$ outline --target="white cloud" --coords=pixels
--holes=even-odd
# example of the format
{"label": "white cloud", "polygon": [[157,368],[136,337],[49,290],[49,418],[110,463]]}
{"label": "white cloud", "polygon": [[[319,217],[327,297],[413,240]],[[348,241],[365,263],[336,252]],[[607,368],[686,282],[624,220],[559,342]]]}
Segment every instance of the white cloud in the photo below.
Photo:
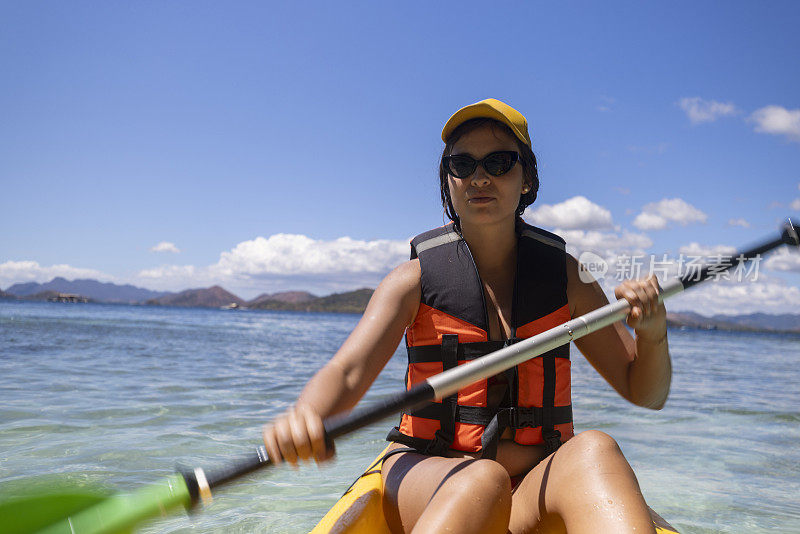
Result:
{"label": "white cloud", "polygon": [[655,203],[650,203],[644,206],[641,212],[632,223],[641,230],[658,230],[666,228],[670,222],[675,222],[685,226],[690,223],[699,222],[705,223],[707,219],[707,215],[703,212],[679,198],[665,199]]}
{"label": "white cloud", "polygon": [[750,227],[750,224],[745,219],[741,218],[733,219],[734,218],[730,219],[729,218],[728,225],[731,226],[740,226],[746,228]]}
{"label": "white cloud", "polygon": [[653,245],[652,240],[645,235],[624,231],[622,233],[594,231],[556,229],[555,233],[565,239],[568,251],[575,256],[587,251],[593,252],[605,258],[623,253],[641,253]]}
{"label": "white cloud", "polygon": [[800,198],[795,198],[790,205],[791,208],[796,211],[800,211]]}
{"label": "white cloud", "polygon": [[344,237],[329,241],[315,240],[303,235],[287,234],[276,234],[267,238],[261,237],[240,243],[230,251],[221,253],[219,262],[213,267],[217,271],[226,275],[235,273],[252,275],[267,274],[318,274],[341,273],[386,273],[406,259],[409,251],[408,242],[384,240],[364,241]]}
{"label": "white cloud", "polygon": [[48,266],[41,266],[37,261],[6,261],[0,265],[0,287],[6,288],[11,285],[18,283],[35,282],[41,283],[48,282],[57,276],[72,280],[88,278],[104,281],[114,281],[113,277],[93,269],[79,268],[64,264],[60,264]]}
{"label": "white cloud", "polygon": [[668,301],[666,305],[668,311],[693,311],[707,316],[720,313],[743,314],[759,312],[770,313],[796,313],[800,299],[800,288],[786,284],[783,280],[767,277],[759,272],[757,279],[747,278],[741,281],[733,280],[707,281]]}
{"label": "white cloud", "polygon": [[175,244],[170,242],[162,241],[150,249],[151,252],[164,252],[179,253],[180,251]]}
{"label": "white cloud", "polygon": [[764,133],[774,135],[782,135],[791,140],[800,142],[800,109],[790,110],[780,106],[771,105],[758,109],[751,114],[748,120],[755,123],[755,131],[759,133]]}
{"label": "white cloud", "polygon": [[538,226],[552,227],[564,229],[594,229],[609,228],[613,226],[612,217],[610,211],[592,202],[583,196],[575,196],[561,203],[550,205],[534,205],[525,210],[524,217],[531,223]]}
{"label": "white cloud", "polygon": [[764,265],[765,268],[775,271],[784,271],[800,273],[800,252],[796,249],[791,249],[784,247],[774,252],[765,260]]}
{"label": "white cloud", "polygon": [[344,237],[333,240],[315,240],[304,235],[288,234],[275,234],[268,238],[260,237],[239,243],[229,251],[222,252],[217,263],[205,267],[166,265],[141,271],[136,276],[136,280],[154,289],[181,289],[218,284],[247,298],[261,292],[291,289],[302,289],[325,294],[367,286],[375,287],[390,270],[408,259],[409,249],[408,241],[384,240],[365,241]]}
{"label": "white cloud", "polygon": [[691,242],[690,244],[679,248],[679,253],[688,256],[700,256],[706,258],[711,258],[717,256],[730,256],[736,253],[738,251],[735,247],[726,245],[704,246],[696,242]]}
{"label": "white cloud", "polygon": [[667,226],[667,219],[659,215],[642,212],[635,219],[633,223],[636,227],[645,230],[662,229]]}
{"label": "white cloud", "polygon": [[735,115],[739,112],[731,102],[725,103],[712,100],[704,100],[699,97],[687,97],[682,99],[677,103],[684,111],[693,124],[716,121],[720,117]]}

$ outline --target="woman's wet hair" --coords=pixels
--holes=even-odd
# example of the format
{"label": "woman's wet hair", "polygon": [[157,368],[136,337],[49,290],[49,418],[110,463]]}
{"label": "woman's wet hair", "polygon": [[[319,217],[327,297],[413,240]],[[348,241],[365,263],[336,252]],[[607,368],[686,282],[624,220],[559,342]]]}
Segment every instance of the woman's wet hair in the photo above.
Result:
{"label": "woman's wet hair", "polygon": [[[500,129],[516,141],[525,180],[530,186],[528,193],[521,195],[516,212],[516,216],[519,222],[526,208],[535,201],[539,187],[539,182],[536,158],[531,148],[519,139],[507,125],[490,118],[475,118],[464,122],[455,128],[447,140],[442,154],[442,158],[451,154],[453,147],[457,141],[465,135],[486,125],[491,126],[495,131]],[[452,221],[457,232],[461,233],[460,220],[452,204],[447,180],[448,172],[440,158],[439,173],[441,198],[445,214]]]}

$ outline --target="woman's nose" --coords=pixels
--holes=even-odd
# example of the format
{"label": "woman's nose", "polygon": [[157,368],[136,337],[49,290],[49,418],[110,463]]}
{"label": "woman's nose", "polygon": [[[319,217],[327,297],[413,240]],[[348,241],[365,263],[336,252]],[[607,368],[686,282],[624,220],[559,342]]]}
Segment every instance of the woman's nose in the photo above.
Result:
{"label": "woman's nose", "polygon": [[489,185],[490,181],[489,177],[482,165],[478,165],[476,169],[471,178],[471,184],[475,187],[484,187]]}

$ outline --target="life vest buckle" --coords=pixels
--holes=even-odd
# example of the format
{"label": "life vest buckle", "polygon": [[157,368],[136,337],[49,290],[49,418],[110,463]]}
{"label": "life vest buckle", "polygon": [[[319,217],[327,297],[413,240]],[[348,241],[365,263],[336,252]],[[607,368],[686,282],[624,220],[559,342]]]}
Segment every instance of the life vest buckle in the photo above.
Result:
{"label": "life vest buckle", "polygon": [[524,407],[513,407],[509,409],[510,413],[509,416],[510,426],[516,429],[530,427],[536,427],[541,426],[541,415],[539,411],[534,408]]}

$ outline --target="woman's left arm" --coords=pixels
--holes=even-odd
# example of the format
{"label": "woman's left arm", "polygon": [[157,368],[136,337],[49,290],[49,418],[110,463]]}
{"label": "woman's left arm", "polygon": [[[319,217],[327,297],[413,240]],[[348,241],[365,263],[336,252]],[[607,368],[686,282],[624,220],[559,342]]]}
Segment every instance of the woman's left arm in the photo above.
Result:
{"label": "woman's left arm", "polygon": [[[627,299],[633,309],[627,319],[628,325],[633,328],[636,336],[635,340],[621,323],[616,323],[576,340],[575,344],[594,367],[623,397],[637,405],[658,410],[664,406],[669,392],[672,372],[668,347],[665,306],[658,301],[658,284],[655,276],[642,280],[626,280],[615,289],[615,297]],[[608,300],[597,282],[584,283],[578,275],[578,262],[571,255],[567,255],[567,269],[568,279],[567,290],[571,315],[577,317],[608,304]]]}

